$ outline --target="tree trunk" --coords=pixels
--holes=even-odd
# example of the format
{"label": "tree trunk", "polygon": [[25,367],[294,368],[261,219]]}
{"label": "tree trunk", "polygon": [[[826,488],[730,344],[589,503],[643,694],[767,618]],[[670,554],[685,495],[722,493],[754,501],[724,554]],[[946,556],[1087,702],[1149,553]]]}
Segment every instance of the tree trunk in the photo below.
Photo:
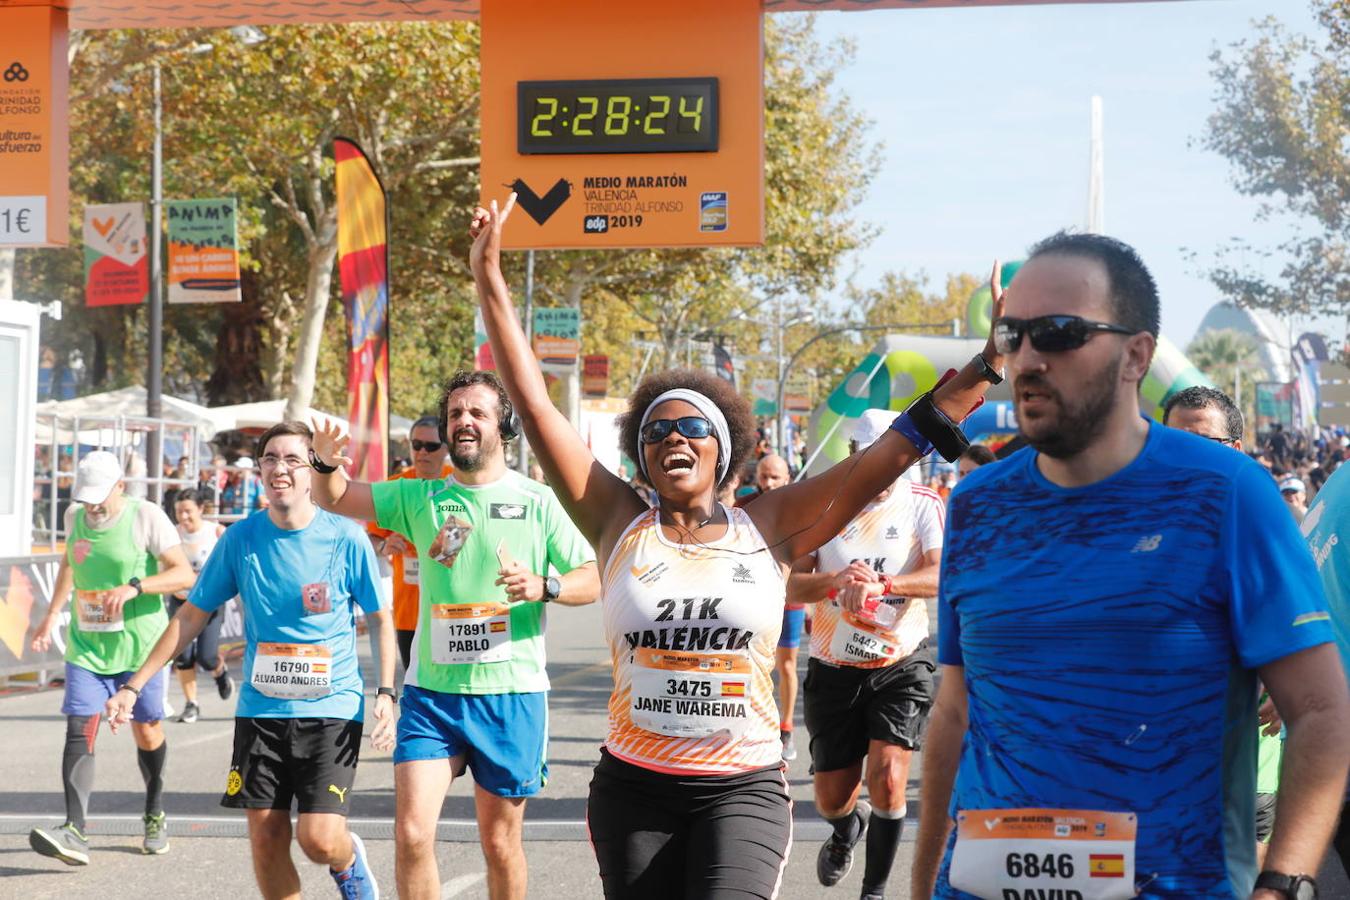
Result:
{"label": "tree trunk", "polygon": [[0,248],[0,300],[14,300],[15,248]]}
{"label": "tree trunk", "polygon": [[308,255],[308,269],[305,302],[291,384],[284,415],[287,421],[302,420],[313,398],[317,362],[322,340],[327,307],[329,303],[334,264],[337,252],[336,214],[326,217],[318,233],[319,239]]}

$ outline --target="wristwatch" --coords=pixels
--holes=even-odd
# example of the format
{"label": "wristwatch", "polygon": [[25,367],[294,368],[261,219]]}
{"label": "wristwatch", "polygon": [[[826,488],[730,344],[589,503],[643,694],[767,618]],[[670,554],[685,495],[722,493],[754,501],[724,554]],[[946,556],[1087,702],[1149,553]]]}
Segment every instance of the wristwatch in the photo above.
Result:
{"label": "wristwatch", "polygon": [[330,474],[337,471],[338,467],[323,462],[311,446],[308,454],[311,467],[317,472],[321,474]]}
{"label": "wristwatch", "polygon": [[377,687],[376,696],[388,696],[396,706],[398,703],[398,695],[392,687]]}
{"label": "wristwatch", "polygon": [[1255,883],[1255,888],[1270,890],[1278,893],[1291,900],[1315,900],[1318,895],[1317,886],[1314,879],[1306,875],[1291,875],[1270,871],[1263,871],[1258,876]]}
{"label": "wristwatch", "polygon": [[144,592],[140,578],[134,576],[127,581],[128,585],[135,591],[137,596],[141,596]]}
{"label": "wristwatch", "polygon": [[562,587],[560,580],[555,576],[550,575],[545,580],[544,593],[542,599],[543,602],[550,602],[556,599],[561,595]]}
{"label": "wristwatch", "polygon": [[971,361],[976,366],[979,376],[993,385],[997,385],[1003,382],[1004,378],[1002,374],[992,367],[985,359],[981,353],[975,355]]}

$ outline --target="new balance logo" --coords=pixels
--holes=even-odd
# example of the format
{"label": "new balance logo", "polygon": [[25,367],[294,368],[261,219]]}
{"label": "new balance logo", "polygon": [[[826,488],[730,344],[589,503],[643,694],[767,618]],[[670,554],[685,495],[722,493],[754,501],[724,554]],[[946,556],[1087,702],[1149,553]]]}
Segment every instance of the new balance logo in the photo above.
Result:
{"label": "new balance logo", "polygon": [[340,803],[345,803],[345,795],[350,788],[344,788],[340,789],[331,783],[328,787],[328,791],[338,796]]}
{"label": "new balance logo", "polygon": [[745,566],[738,563],[733,565],[732,581],[735,583],[748,584],[754,584],[755,580],[751,571]]}
{"label": "new balance logo", "polygon": [[1141,537],[1130,552],[1135,553],[1145,553],[1155,551],[1161,544],[1163,537],[1161,534]]}

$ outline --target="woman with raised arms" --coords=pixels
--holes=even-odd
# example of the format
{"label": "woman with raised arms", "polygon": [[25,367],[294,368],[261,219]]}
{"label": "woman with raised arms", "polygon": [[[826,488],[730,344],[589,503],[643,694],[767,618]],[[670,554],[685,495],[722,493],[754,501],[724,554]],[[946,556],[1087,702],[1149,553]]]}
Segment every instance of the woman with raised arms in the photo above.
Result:
{"label": "woman with raised arms", "polygon": [[[754,423],[747,404],[726,381],[702,371],[678,370],[651,375],[639,385],[620,424],[622,448],[639,466],[659,497],[650,509],[629,484],[604,469],[548,397],[545,382],[514,311],[500,263],[501,231],[516,201],[513,193],[499,210],[496,200],[473,213],[471,265],[494,358],[535,454],[563,506],[599,556],[605,631],[614,665],[608,732],[590,788],[588,822],[606,898],[776,897],[791,840],[791,803],[782,763],[772,676],[790,563],[834,537],[865,505],[936,444],[952,460],[965,448],[957,422],[977,406],[1002,363],[991,343],[965,368],[912,406],[873,447],[810,479],[767,493],[744,510],[716,503],[716,490],[741,467],[754,443]],[[992,283],[997,317],[1002,306],[996,267]]]}

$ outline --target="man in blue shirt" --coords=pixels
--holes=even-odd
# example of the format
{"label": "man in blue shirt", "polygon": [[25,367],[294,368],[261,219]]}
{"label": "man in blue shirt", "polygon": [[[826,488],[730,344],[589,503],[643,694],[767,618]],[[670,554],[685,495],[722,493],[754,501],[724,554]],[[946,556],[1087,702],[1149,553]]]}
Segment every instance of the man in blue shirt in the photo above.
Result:
{"label": "man in blue shirt", "polygon": [[[1302,532],[1307,540],[1320,575],[1330,609],[1332,627],[1344,667],[1350,673],[1350,542],[1342,542],[1339,536],[1344,531],[1350,537],[1350,465],[1341,465],[1320,490],[1302,523]],[[1350,876],[1350,791],[1347,791],[1346,800],[1334,840],[1334,845],[1346,872]]]}
{"label": "man in blue shirt", "polygon": [[[939,598],[939,656],[942,678],[924,757],[922,811],[913,872],[913,897],[1113,900],[1126,897],[1305,898],[1340,809],[1350,738],[1350,702],[1315,569],[1269,477],[1257,464],[1215,442],[1142,419],[1137,396],[1155,350],[1159,313],[1155,283],[1132,248],[1104,236],[1058,234],[1036,246],[1008,289],[1006,315],[994,323],[996,344],[1007,360],[1021,435],[1030,446],[963,479],[951,498]],[[1285,775],[1265,871],[1257,882],[1253,832],[1258,674],[1288,726]]]}
{"label": "man in blue shirt", "polygon": [[139,671],[108,701],[107,714],[114,731],[127,718],[142,686],[200,632],[212,613],[238,593],[243,602],[246,637],[244,683],[239,695],[233,757],[222,805],[247,810],[255,874],[264,897],[299,897],[300,879],[290,857],[292,798],[298,800],[298,842],[311,861],[327,864],[342,896],[354,900],[379,896],[361,841],[346,825],[362,732],[363,686],[355,645],[357,607],[366,613],[379,677],[372,744],[379,750],[393,749],[395,642],[391,614],[384,603],[374,553],[360,526],[315,507],[310,497],[310,428],[298,423],[280,423],[260,436],[257,448],[269,507],[228,528],[208,559],[187,602],[179,610]]}

